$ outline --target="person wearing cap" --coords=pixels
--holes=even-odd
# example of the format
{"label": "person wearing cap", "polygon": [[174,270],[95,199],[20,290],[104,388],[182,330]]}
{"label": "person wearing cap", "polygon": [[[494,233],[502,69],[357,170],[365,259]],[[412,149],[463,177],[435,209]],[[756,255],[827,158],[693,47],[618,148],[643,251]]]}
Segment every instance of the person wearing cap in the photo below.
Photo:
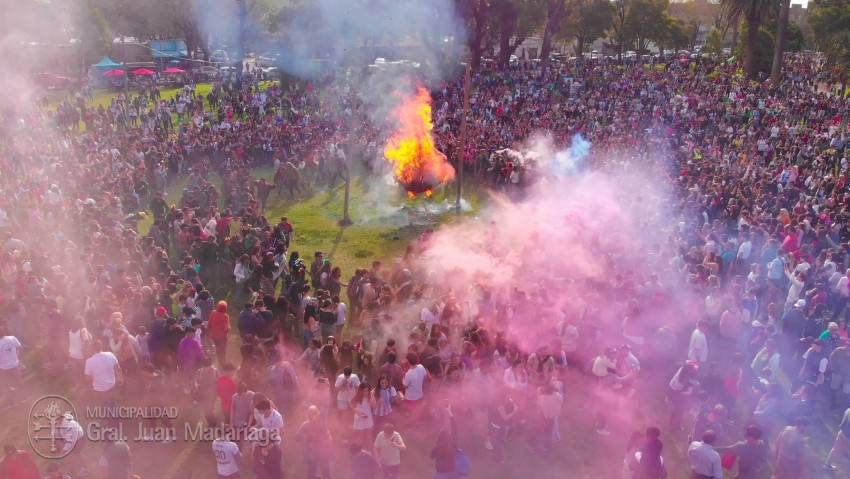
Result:
{"label": "person wearing cap", "polygon": [[807,305],[805,299],[801,299],[794,302],[792,308],[784,312],[781,319],[780,336],[781,340],[780,345],[780,353],[787,358],[793,357],[795,351],[799,340],[803,335],[806,325],[806,314],[805,310]]}

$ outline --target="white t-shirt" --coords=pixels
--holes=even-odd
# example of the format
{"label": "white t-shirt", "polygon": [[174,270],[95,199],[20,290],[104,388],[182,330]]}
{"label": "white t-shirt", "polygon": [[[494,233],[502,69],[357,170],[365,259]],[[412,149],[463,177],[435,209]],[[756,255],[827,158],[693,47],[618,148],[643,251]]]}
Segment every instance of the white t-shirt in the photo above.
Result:
{"label": "white t-shirt", "polygon": [[0,369],[5,370],[9,370],[17,368],[21,365],[18,356],[18,350],[21,346],[20,341],[14,336],[6,336],[1,338],[0,339]]}
{"label": "white t-shirt", "polygon": [[110,390],[116,385],[117,379],[114,368],[119,363],[114,354],[110,352],[101,352],[95,354],[85,361],[85,375],[92,377],[94,391],[104,392]]}
{"label": "white t-shirt", "polygon": [[339,302],[337,309],[337,319],[336,326],[341,326],[345,324],[346,318],[346,307],[345,303]]}
{"label": "white t-shirt", "polygon": [[707,344],[706,335],[698,329],[695,329],[691,336],[689,346],[688,355],[688,359],[693,361],[706,362],[708,358]]}
{"label": "white t-shirt", "polygon": [[[271,410],[269,415],[267,417],[261,414],[259,420],[261,427],[266,430],[270,432],[275,430],[280,431],[284,426],[284,421],[281,414],[275,410]],[[275,438],[275,442],[279,443],[281,438],[278,434]]]}
{"label": "white t-shirt", "polygon": [[420,314],[420,320],[425,323],[429,330],[433,325],[439,321],[439,316],[435,313],[430,310],[431,309],[427,307],[423,308]]}
{"label": "white t-shirt", "polygon": [[412,368],[404,375],[403,384],[406,388],[405,393],[405,397],[409,400],[417,400],[422,399],[424,395],[423,388],[424,380],[427,375],[427,371],[422,364],[418,364]]}
{"label": "white t-shirt", "polygon": [[78,440],[84,437],[84,431],[81,425],[75,420],[64,419],[64,421],[60,429],[61,437],[64,441],[63,453],[68,453],[74,448]]}
{"label": "white t-shirt", "polygon": [[216,459],[218,476],[228,476],[239,472],[237,458],[240,453],[238,445],[233,442],[221,439],[217,439],[212,442],[212,448]]}

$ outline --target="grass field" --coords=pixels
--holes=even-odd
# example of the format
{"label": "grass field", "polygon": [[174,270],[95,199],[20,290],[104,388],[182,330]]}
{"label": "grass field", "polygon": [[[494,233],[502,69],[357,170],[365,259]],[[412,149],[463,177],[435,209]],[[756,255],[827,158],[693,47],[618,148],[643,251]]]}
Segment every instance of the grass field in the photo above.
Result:
{"label": "grass field", "polygon": [[[562,441],[551,454],[544,456],[528,452],[526,433],[510,439],[507,463],[494,465],[483,445],[480,420],[474,420],[468,412],[458,414],[461,447],[469,454],[473,467],[472,478],[503,479],[522,478],[619,479],[625,444],[632,430],[641,430],[650,425],[660,425],[663,431],[664,457],[672,478],[687,477],[686,434],[666,432],[668,407],[662,399],[666,381],[644,382],[633,399],[621,398],[600,406],[584,379],[577,372],[567,381],[565,406],[561,421]],[[314,250],[321,250],[341,269],[346,280],[356,267],[366,267],[374,260],[389,262],[425,229],[456,220],[453,214],[445,211],[444,202],[453,200],[453,189],[438,190],[432,199],[411,201],[398,191],[356,179],[351,187],[351,227],[340,227],[337,222],[342,217],[344,189],[340,183],[333,188],[315,187],[312,192],[295,198],[271,196],[266,216],[274,223],[282,214],[288,216],[295,227],[295,238],[291,249],[309,258]],[[207,443],[178,441],[169,445],[130,441],[134,460],[133,472],[145,479],[207,479],[215,477],[215,460]],[[39,368],[42,351],[29,351],[27,355],[27,384],[32,400],[46,394],[63,394],[79,407],[88,401],[79,386],[80,378],[70,371],[44,370]],[[402,479],[425,479],[433,476],[433,464],[427,457],[435,439],[433,435],[402,431],[409,448],[402,455]],[[0,441],[28,449],[26,437],[30,426],[29,403],[25,403],[0,415]],[[303,417],[299,407],[292,416],[285,417],[287,431],[283,443],[286,478],[305,478],[301,446],[291,437]],[[835,433],[834,420],[824,427],[818,426],[812,439],[811,477],[821,477],[820,466]],[[203,416],[184,395],[176,394],[171,400],[179,409],[179,421],[198,422]],[[334,450],[333,477],[347,479],[349,462],[347,450],[339,443]],[[611,436],[596,435],[592,420],[599,406],[611,415]],[[473,187],[465,198],[471,205],[465,219],[480,213],[486,204],[486,195]],[[186,178],[179,178],[168,190],[168,202],[177,202]],[[97,93],[94,104],[107,104],[115,94]],[[228,354],[231,362],[238,362],[238,345],[234,339]],[[98,458],[97,444],[89,444],[85,454],[93,461]],[[271,169],[260,169],[254,175],[271,179]],[[163,90],[163,99],[173,95],[176,90]],[[124,398],[127,405],[135,402],[131,394]],[[231,316],[235,319],[238,307],[231,305]],[[149,226],[149,221],[139,224],[143,233]],[[197,91],[205,93],[209,87],[200,84]],[[137,427],[130,425],[127,429],[132,437]],[[431,212],[424,212],[423,204],[431,205]],[[40,467],[46,467],[47,461],[38,459]],[[738,431],[730,429],[729,434],[738,437]]]}

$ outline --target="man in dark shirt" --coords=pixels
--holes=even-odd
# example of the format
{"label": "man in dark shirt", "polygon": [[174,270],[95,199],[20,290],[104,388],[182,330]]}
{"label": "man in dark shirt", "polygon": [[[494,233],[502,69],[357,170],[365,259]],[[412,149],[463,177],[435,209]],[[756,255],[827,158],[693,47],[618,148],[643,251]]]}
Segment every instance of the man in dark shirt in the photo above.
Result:
{"label": "man in dark shirt", "polygon": [[262,317],[255,312],[253,303],[245,303],[242,311],[238,319],[238,326],[239,332],[242,337],[249,335],[257,336],[261,333],[264,326]]}
{"label": "man in dark shirt", "polygon": [[351,470],[353,474],[352,479],[374,479],[379,468],[378,463],[374,455],[367,451],[362,450],[361,444],[351,444],[350,448],[351,460]]}
{"label": "man in dark shirt", "polygon": [[398,392],[403,389],[403,382],[404,372],[400,366],[396,364],[397,356],[395,351],[389,351],[386,356],[387,363],[380,367],[379,376],[387,376],[391,386],[395,388]]}

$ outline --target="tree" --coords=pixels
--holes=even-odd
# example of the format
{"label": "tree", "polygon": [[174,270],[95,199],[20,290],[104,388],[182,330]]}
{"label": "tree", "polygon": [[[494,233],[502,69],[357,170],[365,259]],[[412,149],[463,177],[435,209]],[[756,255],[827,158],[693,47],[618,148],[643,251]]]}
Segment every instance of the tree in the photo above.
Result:
{"label": "tree", "polygon": [[723,52],[723,33],[719,28],[714,28],[706,35],[706,41],[702,48],[702,52],[712,55],[717,56],[721,55]]}
{"label": "tree", "polygon": [[542,0],[492,0],[490,4],[490,19],[494,25],[492,29],[498,33],[499,53],[498,63],[503,68],[507,67],[511,56],[516,50],[543,22]]}
{"label": "tree", "polygon": [[746,24],[747,36],[744,50],[745,54],[744,70],[747,77],[751,79],[755,79],[756,71],[755,64],[756,52],[758,45],[760,33],[759,28],[772,7],[772,2],[769,0],[720,0],[723,9],[728,19],[742,18]]}
{"label": "tree", "polygon": [[605,31],[611,28],[614,20],[615,6],[608,0],[586,0],[574,11],[570,21],[566,25],[569,31],[576,40],[575,49],[576,55],[580,57],[584,51],[585,44],[593,42],[604,35]]}
{"label": "tree", "polygon": [[614,17],[609,34],[610,37],[616,42],[618,51],[618,59],[621,59],[623,50],[623,46],[626,40],[626,20],[632,0],[611,0],[615,10]]}
{"label": "tree", "polygon": [[83,65],[88,65],[107,52],[112,42],[112,36],[108,22],[99,7],[89,0],[81,0],[74,12],[75,23],[74,28],[80,42],[79,51]]}
{"label": "tree", "polygon": [[809,22],[814,33],[814,40],[820,50],[824,52],[830,62],[844,72],[850,72],[850,2],[843,0],[819,0],[809,4],[810,11]]}
{"label": "tree", "polygon": [[666,12],[670,0],[632,0],[627,11],[623,28],[624,40],[636,43],[636,49],[641,53],[646,51],[650,41],[662,41],[665,36],[669,36],[669,31],[665,32],[665,28],[669,29],[671,25],[668,21],[669,16]]}
{"label": "tree", "polygon": [[464,20],[469,31],[467,44],[468,44],[471,66],[474,70],[479,67],[483,50],[490,10],[490,4],[485,0],[455,0],[457,12],[460,18]]}
{"label": "tree", "polygon": [[[752,62],[753,68],[753,75],[752,79],[757,79],[760,74],[769,75],[771,68],[772,54],[774,50],[775,38],[772,32],[765,27],[761,27],[757,33],[755,47],[751,54],[747,45],[749,34],[748,27],[745,25],[742,30],[742,40],[736,48],[736,55],[743,56],[746,64],[748,60]],[[752,55],[751,59],[746,58],[750,55]]]}
{"label": "tree", "polygon": [[791,0],[781,0],[776,37],[772,67],[771,72],[771,83],[774,85],[778,84],[781,74],[781,70],[784,63],[784,55],[787,39],[790,11]]}
{"label": "tree", "polygon": [[562,22],[566,19],[569,13],[567,0],[545,0],[546,4],[546,20],[541,43],[541,65],[544,69],[549,65],[553,39],[556,35],[561,26]]}

